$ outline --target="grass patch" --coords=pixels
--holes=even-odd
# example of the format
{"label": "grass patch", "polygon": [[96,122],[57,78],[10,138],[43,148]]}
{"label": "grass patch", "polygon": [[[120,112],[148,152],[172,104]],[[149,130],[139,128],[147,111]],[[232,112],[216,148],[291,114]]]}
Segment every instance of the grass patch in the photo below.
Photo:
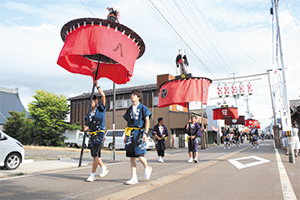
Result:
{"label": "grass patch", "polygon": [[18,176],[27,175],[27,173],[25,172],[19,172],[14,175]]}

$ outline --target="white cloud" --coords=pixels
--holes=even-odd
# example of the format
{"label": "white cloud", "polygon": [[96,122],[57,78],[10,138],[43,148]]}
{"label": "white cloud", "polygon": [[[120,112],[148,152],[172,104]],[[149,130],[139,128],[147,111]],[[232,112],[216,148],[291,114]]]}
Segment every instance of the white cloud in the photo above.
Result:
{"label": "white cloud", "polygon": [[61,31],[56,28],[58,27],[52,26],[54,25],[47,23],[43,23],[45,24],[42,24],[38,26],[14,26],[19,29],[23,29],[31,31],[42,32],[57,34],[61,33],[59,32]]}

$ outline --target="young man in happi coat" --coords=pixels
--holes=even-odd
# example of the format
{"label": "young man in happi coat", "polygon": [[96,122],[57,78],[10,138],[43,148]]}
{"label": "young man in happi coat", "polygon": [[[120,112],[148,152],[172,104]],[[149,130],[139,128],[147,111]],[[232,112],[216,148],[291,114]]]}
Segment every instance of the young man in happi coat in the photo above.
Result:
{"label": "young man in happi coat", "polygon": [[[188,148],[189,158],[188,162],[190,163],[194,161],[196,163],[198,163],[198,138],[202,136],[200,125],[196,122],[197,118],[194,114],[189,120],[185,128],[188,135],[188,139],[187,137],[188,143]],[[190,127],[189,128],[189,123],[192,126]],[[194,159],[193,157],[194,154]]]}
{"label": "young man in happi coat", "polygon": [[136,161],[136,157],[140,160],[144,167],[145,175],[144,179],[149,180],[152,172],[152,167],[148,166],[146,157],[145,159],[146,149],[147,136],[149,129],[150,121],[152,114],[146,106],[140,103],[140,100],[142,96],[142,92],[138,90],[133,90],[131,94],[131,100],[133,105],[129,107],[123,117],[127,122],[127,127],[125,130],[126,136],[124,140],[126,153],[126,157],[130,157],[130,163],[132,178],[125,183],[129,185],[138,183],[136,168],[137,166]]}
{"label": "young man in happi coat", "polygon": [[166,146],[165,142],[168,136],[168,132],[167,128],[163,123],[163,119],[164,118],[160,117],[158,119],[158,124],[157,124],[153,127],[153,131],[152,133],[156,139],[156,145],[157,153],[159,157],[158,161],[160,162],[164,162],[163,157],[164,159]]}

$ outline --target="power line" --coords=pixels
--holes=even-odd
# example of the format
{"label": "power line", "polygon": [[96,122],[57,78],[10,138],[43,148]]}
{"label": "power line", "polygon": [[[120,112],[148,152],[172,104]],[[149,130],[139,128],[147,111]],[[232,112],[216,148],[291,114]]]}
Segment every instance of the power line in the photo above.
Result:
{"label": "power line", "polygon": [[[186,29],[183,28],[183,30],[189,37],[193,42],[202,52],[208,59],[210,59],[213,64],[217,67],[219,66],[214,62],[215,61],[211,59],[199,45],[191,36],[186,30]],[[175,20],[178,23],[179,27],[183,27],[172,13],[163,2],[162,0],[161,1],[161,2],[166,9],[169,13]],[[224,69],[220,68],[218,68],[222,71]],[[194,32],[196,31],[192,28],[194,27],[191,27]],[[195,34],[199,37],[197,33]],[[202,39],[200,38],[199,38],[200,40]],[[204,40],[203,42],[205,43]]]}
{"label": "power line", "polygon": [[[202,13],[203,17],[205,17],[206,20],[209,21],[210,24],[211,24],[221,33],[232,43],[242,52],[253,61],[258,65],[264,69],[265,70],[267,69],[264,67],[256,61],[249,55],[244,51],[237,45],[231,40],[217,27],[210,21],[208,20],[206,16],[203,14]],[[198,10],[199,10],[198,6],[196,5]]]}
{"label": "power line", "polygon": [[[196,35],[202,42],[206,47],[207,48],[209,53],[211,53],[211,54],[214,58],[218,58],[218,54],[221,57],[216,50],[214,51],[213,49],[215,48],[211,48],[210,45],[208,45],[204,39],[199,36],[199,32],[198,34],[195,29],[191,24],[190,22],[194,21],[193,20],[189,20],[181,8],[182,7],[178,5],[175,0],[173,0],[173,1],[177,8],[179,10],[183,17]],[[221,71],[225,69],[219,67],[220,64],[221,65],[223,64],[217,59],[215,59],[215,61],[208,56],[207,54],[199,45],[190,35],[185,29],[184,30],[189,37],[190,37],[193,42],[202,52],[218,69],[221,70]],[[200,31],[206,36],[208,42],[210,42],[211,41],[209,37],[206,35],[205,31],[202,30],[196,23],[196,27],[199,27]],[[219,64],[219,65],[217,64],[215,62],[216,60]],[[192,19],[197,18],[192,16]],[[223,71],[224,73],[226,72],[224,71]],[[184,26],[179,26],[182,27]],[[213,46],[212,44],[211,46]],[[217,54],[214,54],[215,53]]]}
{"label": "power line", "polygon": [[79,0],[86,9],[95,17],[96,17],[86,6],[81,0]]}
{"label": "power line", "polygon": [[[212,30],[208,23],[206,19],[203,15],[201,11],[198,7],[194,0],[193,1],[194,5],[196,9],[197,9],[201,16],[211,33],[218,45],[224,54],[226,58],[227,58],[229,62],[233,67],[236,72],[236,69],[232,62],[230,60],[226,53],[222,47],[219,41]],[[230,71],[233,71],[226,63],[221,56],[220,56],[223,61],[227,67],[228,67]],[[199,25],[200,23],[197,17],[194,18],[198,21]],[[190,7],[188,3],[187,5]],[[192,11],[191,7],[190,10]],[[196,16],[195,13],[194,15]]]}
{"label": "power line", "polygon": [[194,55],[198,61],[202,64],[213,77],[216,77],[213,74],[208,68],[200,59],[192,49],[187,43],[176,30],[172,25],[165,17],[155,5],[151,0],[149,0],[149,1],[157,11],[170,27],[181,40],[188,48]]}
{"label": "power line", "polygon": [[296,25],[300,32],[300,29],[296,21],[289,8],[285,0],[284,1],[286,6],[290,14],[293,19],[293,21],[294,21]]}

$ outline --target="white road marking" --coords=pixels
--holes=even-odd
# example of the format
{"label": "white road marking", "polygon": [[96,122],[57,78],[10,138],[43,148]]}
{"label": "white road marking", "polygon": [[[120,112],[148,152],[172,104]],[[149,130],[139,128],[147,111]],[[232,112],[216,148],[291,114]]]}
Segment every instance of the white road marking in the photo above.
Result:
{"label": "white road marking", "polygon": [[[239,169],[241,169],[254,166],[265,163],[270,162],[270,160],[265,159],[255,156],[248,156],[246,157],[239,158],[233,159],[228,159],[229,162]],[[253,159],[258,160],[258,161],[246,164],[243,164],[238,161],[239,160],[244,160],[247,159]]]}
{"label": "white road marking", "polygon": [[283,195],[284,200],[297,200],[296,196],[294,192],[293,187],[292,187],[286,171],[284,166],[281,160],[281,158],[278,152],[278,151],[275,146],[274,141],[273,144],[275,151],[277,163],[279,173]]}

